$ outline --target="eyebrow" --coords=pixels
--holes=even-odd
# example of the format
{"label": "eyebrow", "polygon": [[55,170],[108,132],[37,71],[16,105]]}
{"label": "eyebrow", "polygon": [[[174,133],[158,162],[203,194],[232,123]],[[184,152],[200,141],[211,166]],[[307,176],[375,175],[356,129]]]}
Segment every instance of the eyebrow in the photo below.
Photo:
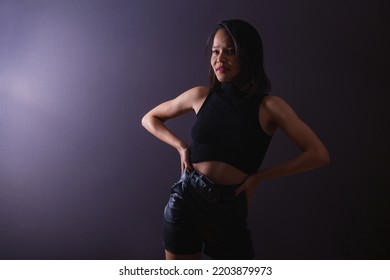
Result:
{"label": "eyebrow", "polygon": [[[229,45],[225,48],[235,48],[235,46],[233,45]],[[211,47],[213,48],[220,48],[220,45],[215,45],[213,46]]]}

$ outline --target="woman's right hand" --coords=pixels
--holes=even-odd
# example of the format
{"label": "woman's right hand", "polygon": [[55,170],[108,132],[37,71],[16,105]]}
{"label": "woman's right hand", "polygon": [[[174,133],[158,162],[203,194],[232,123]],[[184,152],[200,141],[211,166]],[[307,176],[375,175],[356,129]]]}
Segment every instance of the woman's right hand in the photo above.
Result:
{"label": "woman's right hand", "polygon": [[186,148],[180,148],[179,151],[181,162],[181,170],[182,174],[185,170],[191,171],[189,172],[193,171],[193,169],[192,165],[190,161],[190,151],[189,147],[184,147]]}

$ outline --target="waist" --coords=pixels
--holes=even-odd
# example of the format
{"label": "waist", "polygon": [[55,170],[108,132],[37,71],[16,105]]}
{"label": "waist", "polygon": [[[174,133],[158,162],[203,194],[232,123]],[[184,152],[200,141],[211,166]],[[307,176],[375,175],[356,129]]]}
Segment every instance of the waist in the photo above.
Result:
{"label": "waist", "polygon": [[229,194],[229,195],[234,193],[234,190],[238,188],[241,184],[242,183],[234,184],[217,184],[215,183],[209,178],[207,176],[196,170],[192,171],[185,170],[181,176],[180,180],[186,183],[190,183],[193,186],[200,189],[208,191],[214,191],[221,192]]}
{"label": "waist", "polygon": [[204,161],[202,162],[198,162],[192,164],[195,169],[209,178],[209,179],[217,184],[226,185],[241,184],[247,177],[249,175],[231,165],[221,161]]}
{"label": "waist", "polygon": [[228,147],[220,145],[211,145],[203,143],[198,142],[193,140],[191,145],[190,152],[191,163],[212,162],[222,162],[241,171],[244,174],[252,174],[256,172],[259,168],[264,157],[266,149],[259,148],[255,149],[251,148],[253,145],[235,146],[230,146]]}
{"label": "waist", "polygon": [[234,191],[240,186],[239,184],[227,185],[216,184],[213,182],[206,176],[198,171],[194,171],[190,172],[186,170],[182,175],[180,181],[184,182],[184,185],[189,187],[197,193],[211,201],[229,200],[237,198],[242,197],[243,193],[237,196]]}

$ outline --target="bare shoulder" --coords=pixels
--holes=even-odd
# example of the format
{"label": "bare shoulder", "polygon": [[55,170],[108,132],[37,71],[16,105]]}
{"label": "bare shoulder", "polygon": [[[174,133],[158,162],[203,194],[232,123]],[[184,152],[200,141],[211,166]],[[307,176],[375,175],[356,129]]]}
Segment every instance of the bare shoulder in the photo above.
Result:
{"label": "bare shoulder", "polygon": [[202,86],[198,86],[190,89],[182,93],[176,97],[170,100],[164,102],[158,105],[148,112],[146,116],[152,116],[157,118],[163,121],[174,118],[188,112],[193,111],[197,112],[207,95],[209,90],[207,87]]}
{"label": "bare shoulder", "polygon": [[206,86],[197,86],[188,90],[179,96],[178,99],[181,99],[183,103],[184,102],[188,104],[191,104],[192,109],[197,113],[200,108],[208,95],[210,91],[210,88]]}
{"label": "bare shoulder", "polygon": [[260,119],[263,120],[263,124],[266,131],[268,127],[268,131],[274,132],[278,127],[285,127],[290,124],[295,122],[299,122],[299,118],[295,112],[289,104],[282,98],[278,96],[270,95],[272,96],[266,96],[263,101],[261,105],[260,115]]}
{"label": "bare shoulder", "polygon": [[273,95],[269,95],[269,96],[264,97],[263,104],[266,109],[271,111],[280,110],[286,107],[290,107],[286,101],[280,97],[278,96]]}
{"label": "bare shoulder", "polygon": [[272,95],[270,96],[266,96],[263,101],[262,105],[264,109],[269,114],[271,118],[280,118],[291,117],[296,114],[295,113],[291,106],[283,99],[281,97]]}
{"label": "bare shoulder", "polygon": [[206,86],[196,86],[184,92],[181,96],[192,99],[193,100],[203,99],[203,98],[207,97],[208,94],[210,90],[210,88]]}

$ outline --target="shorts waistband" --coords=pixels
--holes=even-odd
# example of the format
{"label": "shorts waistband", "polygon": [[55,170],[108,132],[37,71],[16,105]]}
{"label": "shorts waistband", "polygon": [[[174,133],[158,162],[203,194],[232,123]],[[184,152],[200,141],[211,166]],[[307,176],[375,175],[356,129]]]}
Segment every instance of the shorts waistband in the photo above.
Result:
{"label": "shorts waistband", "polygon": [[187,170],[183,172],[181,177],[181,181],[192,184],[191,185],[196,188],[199,188],[207,192],[211,196],[215,198],[220,198],[231,197],[235,195],[235,191],[234,190],[240,186],[240,184],[226,185],[216,184],[211,181],[207,176],[196,170],[190,172]]}

